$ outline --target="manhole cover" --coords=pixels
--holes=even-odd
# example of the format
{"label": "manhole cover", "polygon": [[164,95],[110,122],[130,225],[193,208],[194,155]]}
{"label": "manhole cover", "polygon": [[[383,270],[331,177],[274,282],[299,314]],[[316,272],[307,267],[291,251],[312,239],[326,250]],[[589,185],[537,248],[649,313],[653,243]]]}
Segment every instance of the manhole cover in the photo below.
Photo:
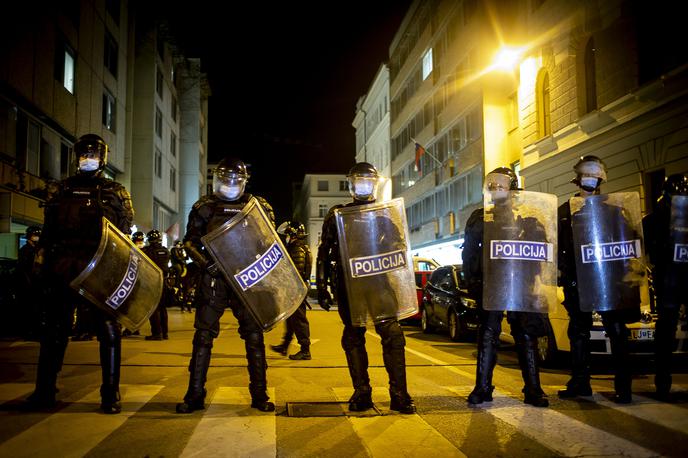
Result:
{"label": "manhole cover", "polygon": [[348,411],[348,402],[287,402],[287,415],[291,417],[330,417],[341,416],[364,417],[381,416],[382,414],[376,406],[371,409],[361,412]]}

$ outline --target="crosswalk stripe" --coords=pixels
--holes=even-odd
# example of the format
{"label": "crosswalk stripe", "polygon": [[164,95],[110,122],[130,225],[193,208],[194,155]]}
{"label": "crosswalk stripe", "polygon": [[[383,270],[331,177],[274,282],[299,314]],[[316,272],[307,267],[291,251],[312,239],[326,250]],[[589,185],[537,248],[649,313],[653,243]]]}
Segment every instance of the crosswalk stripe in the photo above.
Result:
{"label": "crosswalk stripe", "polygon": [[[57,412],[0,445],[0,456],[25,457],[55,457],[57,452],[63,457],[79,457],[83,456],[124,423],[140,409],[162,389],[162,385],[121,385],[120,389],[122,396],[122,413],[115,415],[104,415],[98,409],[100,402],[100,392],[96,390],[77,400],[62,410]],[[89,404],[86,411],[84,404]]]}
{"label": "crosswalk stripe", "polygon": [[[466,457],[460,450],[418,415],[400,415],[393,414],[384,416],[368,417],[352,417],[348,418],[355,432],[372,457],[401,456],[418,457]],[[381,387],[373,389],[373,400],[379,408],[381,404],[389,403],[388,389]],[[346,402],[353,391],[349,388],[332,388],[338,402]]]}
{"label": "crosswalk stripe", "polygon": [[[243,387],[220,387],[215,392],[211,400],[206,400],[207,408],[181,455],[183,457],[209,456],[218,457],[269,457],[273,458],[277,455],[276,434],[276,417],[274,413],[262,413],[250,407],[251,401],[247,388]],[[274,389],[270,388],[268,393],[274,403]]]}
{"label": "crosswalk stripe", "polygon": [[598,393],[594,393],[592,398],[597,403],[601,405],[667,428],[688,434],[688,410],[666,403],[642,396],[633,394],[633,404],[616,404]]}
{"label": "crosswalk stripe", "polygon": [[30,383],[2,383],[0,386],[0,402],[5,402],[16,399],[24,397],[33,391],[35,385]]}
{"label": "crosswalk stripe", "polygon": [[[549,408],[539,408],[525,405],[520,401],[507,396],[495,390],[493,403],[482,404],[480,408],[491,415],[512,426],[520,432],[553,451],[564,456],[602,456],[633,457],[656,457],[657,453],[624,439],[586,424]],[[452,387],[445,388],[459,395],[465,395],[466,390]]]}

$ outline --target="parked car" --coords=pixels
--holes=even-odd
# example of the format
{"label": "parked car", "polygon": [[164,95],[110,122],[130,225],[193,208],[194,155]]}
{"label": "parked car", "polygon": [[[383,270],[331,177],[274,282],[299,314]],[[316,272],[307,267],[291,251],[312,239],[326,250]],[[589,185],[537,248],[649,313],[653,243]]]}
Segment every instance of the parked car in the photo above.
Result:
{"label": "parked car", "polygon": [[479,319],[476,301],[470,297],[466,288],[461,265],[445,265],[433,271],[424,289],[423,299],[421,309],[421,327],[424,333],[429,333],[442,330],[447,330],[452,341],[474,340],[478,327]]}
{"label": "parked car", "polygon": [[420,311],[423,298],[423,289],[431,273],[441,265],[433,259],[413,256],[414,272],[416,288],[416,296],[418,307],[418,312],[415,314],[402,320],[402,324],[416,324],[420,323],[421,317]]}
{"label": "parked car", "polygon": [[[540,360],[543,365],[550,365],[556,362],[560,352],[570,352],[570,344],[567,333],[569,317],[562,303],[564,298],[562,288],[558,288],[558,303],[548,315],[547,328],[547,335],[538,339],[538,344]],[[654,332],[657,315],[651,309],[650,304],[644,304],[641,308],[641,320],[627,325],[630,331],[629,340],[629,350],[631,354],[640,355],[650,355],[654,353]],[[593,325],[591,331],[590,352],[594,355],[611,355],[611,348],[609,339],[604,331],[601,316],[597,313],[593,313]],[[688,352],[688,323],[686,317],[685,305],[681,307],[677,331],[675,352],[682,353]],[[502,329],[501,339],[512,344],[514,340],[510,333],[510,327],[504,318]]]}

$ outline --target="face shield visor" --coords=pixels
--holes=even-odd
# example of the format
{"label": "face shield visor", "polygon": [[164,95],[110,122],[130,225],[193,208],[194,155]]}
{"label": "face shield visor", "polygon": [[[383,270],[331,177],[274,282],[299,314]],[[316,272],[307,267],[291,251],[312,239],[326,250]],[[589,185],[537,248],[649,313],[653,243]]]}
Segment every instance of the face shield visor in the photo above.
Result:
{"label": "face shield visor", "polygon": [[485,183],[484,192],[489,193],[493,201],[498,201],[506,199],[508,197],[511,185],[511,177],[503,174],[491,173],[487,175]]}
{"label": "face shield visor", "polygon": [[593,192],[607,179],[606,172],[603,165],[599,162],[595,161],[586,161],[578,165],[575,169],[577,176],[572,182],[578,185],[579,187],[588,192]]}
{"label": "face shield visor", "polygon": [[103,144],[95,143],[90,143],[79,145],[78,158],[78,167],[81,172],[90,172],[95,171],[101,168],[103,164],[103,160],[105,153]]}
{"label": "face shield visor", "polygon": [[222,199],[231,201],[239,199],[243,194],[247,180],[245,176],[234,173],[226,173],[219,171],[215,171],[213,175],[213,192]]}
{"label": "face shield visor", "polygon": [[349,192],[354,199],[361,201],[375,201],[378,184],[379,182],[377,178],[365,176],[351,176],[347,178],[349,186]]}

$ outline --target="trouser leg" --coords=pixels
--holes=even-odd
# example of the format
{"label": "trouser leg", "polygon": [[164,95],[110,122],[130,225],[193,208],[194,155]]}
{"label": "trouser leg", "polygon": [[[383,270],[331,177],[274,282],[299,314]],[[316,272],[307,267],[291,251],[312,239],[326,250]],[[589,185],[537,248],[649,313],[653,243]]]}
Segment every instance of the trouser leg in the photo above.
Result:
{"label": "trouser leg", "polygon": [[368,372],[368,357],[365,345],[365,336],[366,328],[362,327],[356,327],[345,324],[341,342],[346,357],[350,375],[354,389],[354,393],[349,401],[349,409],[353,411],[361,411],[369,409],[373,407],[372,394]]}
{"label": "trouser leg", "polygon": [[119,387],[121,360],[121,329],[119,324],[115,321],[110,319],[100,318],[103,321],[99,327],[99,348],[102,376],[102,382],[100,390],[101,396],[101,409],[106,413],[118,413],[121,411]]}
{"label": "trouser leg", "polygon": [[480,309],[480,324],[478,332],[478,341],[475,389],[469,394],[468,401],[471,404],[479,404],[492,401],[492,394],[494,387],[492,383],[493,371],[497,361],[497,351],[499,343],[499,336],[501,332],[501,321],[503,316],[502,312],[485,311]]}
{"label": "trouser leg", "polygon": [[571,377],[567,384],[567,389],[558,391],[559,396],[563,398],[570,398],[578,396],[588,396],[592,395],[592,390],[590,384],[590,371],[589,367],[590,351],[590,331],[592,327],[592,313],[575,310],[569,310],[569,324],[567,332],[570,343],[571,367]]}
{"label": "trouser leg", "polygon": [[617,318],[613,312],[602,312],[603,324],[610,341],[612,356],[612,361],[615,373],[614,384],[616,394],[615,395],[614,401],[618,403],[630,403],[632,399],[631,393],[632,379],[629,356],[628,343],[629,332],[624,322]]}
{"label": "trouser leg", "polygon": [[389,320],[376,325],[376,331],[380,335],[383,349],[383,360],[389,377],[390,409],[404,413],[413,413],[417,410],[407,390],[407,385],[405,359],[405,339],[398,321],[394,320]]}

